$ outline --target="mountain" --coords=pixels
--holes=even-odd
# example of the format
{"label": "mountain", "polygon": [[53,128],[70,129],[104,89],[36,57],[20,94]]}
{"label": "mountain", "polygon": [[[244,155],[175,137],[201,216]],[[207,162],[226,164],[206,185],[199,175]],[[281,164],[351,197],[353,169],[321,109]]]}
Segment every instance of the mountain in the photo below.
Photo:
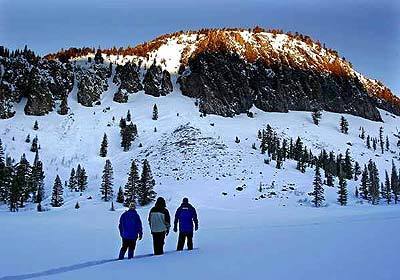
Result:
{"label": "mountain", "polygon": [[[129,95],[143,89],[148,94],[155,96],[164,96],[171,92],[174,86],[180,88],[182,94],[197,99],[200,112],[231,117],[238,114],[247,113],[254,106],[264,111],[277,112],[323,110],[341,113],[347,113],[376,121],[383,121],[378,108],[400,115],[400,99],[379,81],[368,79],[353,69],[351,63],[340,57],[336,51],[329,49],[305,35],[285,33],[279,30],[265,30],[258,27],[250,30],[240,29],[207,29],[167,34],[135,47],[103,49],[81,48],[73,48],[46,55],[43,59],[28,50],[11,53],[3,47],[0,51],[2,70],[0,89],[2,94],[0,98],[1,118],[7,118],[13,115],[13,105],[19,102],[25,97],[28,101],[25,107],[25,113],[31,115],[41,115],[46,114],[56,108],[61,113],[67,113],[66,98],[76,84],[78,91],[78,102],[85,106],[99,105],[100,96],[108,89],[107,78],[113,76],[112,81],[119,88],[114,94],[114,101],[126,102]],[[108,66],[109,62],[118,66]]]}

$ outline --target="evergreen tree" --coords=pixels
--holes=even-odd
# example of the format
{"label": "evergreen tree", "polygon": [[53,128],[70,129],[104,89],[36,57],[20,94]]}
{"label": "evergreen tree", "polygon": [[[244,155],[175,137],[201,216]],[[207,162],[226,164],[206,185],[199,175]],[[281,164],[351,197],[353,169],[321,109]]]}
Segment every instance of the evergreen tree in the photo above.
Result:
{"label": "evergreen tree", "polygon": [[30,143],[31,139],[30,141],[30,134],[28,134],[25,140],[26,143]]}
{"label": "evergreen tree", "polygon": [[103,139],[101,144],[100,151],[99,155],[102,157],[106,157],[107,156],[107,152],[108,144],[107,135],[104,133]]}
{"label": "evergreen tree", "polygon": [[155,181],[153,178],[149,163],[148,162],[146,158],[143,163],[142,176],[141,174],[140,185],[140,189],[138,195],[139,204],[143,206],[148,204],[154,200],[156,196],[156,193],[153,189],[155,185]]}
{"label": "evergreen tree", "polygon": [[63,188],[61,180],[59,176],[57,174],[53,187],[51,202],[51,206],[54,207],[59,207],[63,205]]}
{"label": "evergreen tree", "polygon": [[359,176],[361,175],[361,168],[358,162],[356,160],[354,168],[354,180],[357,181]]}
{"label": "evergreen tree", "polygon": [[131,114],[129,109],[127,112],[126,120],[127,122],[131,122]]}
{"label": "evergreen tree", "polygon": [[314,110],[312,113],[312,118],[313,122],[315,125],[319,125],[320,120],[322,115],[321,113],[322,112],[318,110]]}
{"label": "evergreen tree", "polygon": [[347,149],[346,152],[343,164],[343,171],[345,178],[345,179],[349,179],[349,180],[353,178],[353,171],[352,160],[351,158],[349,149]]}
{"label": "evergreen tree", "polygon": [[120,121],[119,125],[121,129],[121,131],[125,128],[127,124],[125,119],[123,118],[121,118]]}
{"label": "evergreen tree", "polygon": [[153,114],[152,118],[153,120],[157,120],[158,118],[158,109],[156,103],[153,107]]}
{"label": "evergreen tree", "polygon": [[370,183],[368,170],[366,166],[364,166],[364,169],[362,173],[360,188],[360,193],[362,198],[366,200],[369,199],[369,187]]}
{"label": "evergreen tree", "polygon": [[37,203],[41,203],[44,198],[45,194],[44,185],[44,179],[45,177],[43,169],[43,165],[39,158],[38,152],[37,151],[35,157],[34,162],[32,168],[31,182],[32,186],[32,190],[34,193],[34,202]]}
{"label": "evergreen tree", "polygon": [[80,207],[79,202],[76,202],[75,207],[75,209],[79,209]]}
{"label": "evergreen tree", "polygon": [[124,203],[124,194],[122,188],[123,187],[119,187],[119,189],[117,195],[116,202],[119,203]]}
{"label": "evergreen tree", "polygon": [[69,110],[67,99],[67,97],[64,97],[61,102],[59,111],[57,112],[61,115],[67,115]]}
{"label": "evergreen tree", "polygon": [[365,130],[362,126],[361,128],[361,132],[360,137],[361,139],[365,139]]}
{"label": "evergreen tree", "polygon": [[[390,204],[391,200],[391,188],[389,176],[387,171],[385,171],[385,183],[382,192],[382,197],[386,200],[387,204]],[[383,183],[382,184],[383,186]]]}
{"label": "evergreen tree", "polygon": [[33,127],[34,130],[38,130],[39,128],[38,122],[36,120]]}
{"label": "evergreen tree", "polygon": [[[78,181],[77,175],[74,168],[72,168],[71,171],[68,185],[68,189],[72,192],[74,191],[78,191],[78,184],[77,179]],[[79,166],[78,164],[79,172],[81,172],[80,164]]]}
{"label": "evergreen tree", "polygon": [[25,154],[23,154],[19,162],[16,167],[15,182],[18,186],[19,190],[20,190],[19,205],[20,208],[24,207],[24,203],[29,199],[32,193],[31,174],[32,169],[29,163],[26,159]]}
{"label": "evergreen tree", "polygon": [[320,169],[319,166],[316,166],[315,173],[315,175],[313,183],[313,191],[311,194],[313,197],[312,201],[311,201],[315,207],[320,207],[325,199],[324,196],[324,191],[320,173]]}
{"label": "evergreen tree", "polygon": [[37,152],[39,148],[38,147],[38,138],[36,135],[35,137],[32,141],[31,147],[30,151],[33,152],[37,153],[35,152]]}
{"label": "evergreen tree", "polygon": [[394,197],[394,201],[397,205],[398,199],[398,197],[400,193],[400,186],[399,175],[397,172],[397,168],[395,165],[393,160],[392,159],[392,163],[391,182],[391,189]]}
{"label": "evergreen tree", "polygon": [[385,143],[386,147],[386,151],[389,151],[390,149],[390,145],[388,136],[386,136],[386,142]]}
{"label": "evergreen tree", "polygon": [[374,204],[378,204],[379,202],[379,185],[380,187],[379,180],[379,174],[375,164],[371,159],[368,164],[369,177],[370,181],[369,188],[369,192],[371,196],[372,202]]}
{"label": "evergreen tree", "polygon": [[76,173],[77,177],[77,184],[78,188],[77,191],[84,192],[86,189],[88,184],[86,171],[84,167],[80,168],[80,165],[78,165],[78,168]]}
{"label": "evergreen tree", "polygon": [[0,166],[5,165],[5,156],[3,147],[1,139],[0,140]]}
{"label": "evergreen tree", "polygon": [[355,197],[358,198],[359,196],[359,192],[357,186],[355,188]]}
{"label": "evergreen tree", "polygon": [[330,171],[325,171],[326,181],[327,186],[333,187],[334,185],[334,179],[332,173],[328,172]]}
{"label": "evergreen tree", "polygon": [[103,171],[101,188],[100,188],[102,196],[103,201],[108,201],[112,199],[113,195],[113,169],[110,160],[106,160],[106,162]]}
{"label": "evergreen tree", "polygon": [[110,211],[115,211],[115,209],[113,201],[111,203]]}
{"label": "evergreen tree", "polygon": [[340,131],[345,134],[348,134],[348,129],[349,125],[347,119],[345,118],[343,117],[345,116],[341,116],[340,125]]}
{"label": "evergreen tree", "polygon": [[95,63],[100,64],[102,64],[104,62],[104,58],[102,56],[101,50],[99,49],[98,48],[95,54],[94,59]]}
{"label": "evergreen tree", "polygon": [[383,131],[383,127],[381,126],[379,130],[379,138],[381,150],[382,155],[384,152],[384,146]]}
{"label": "evergreen tree", "polygon": [[368,134],[366,144],[368,149],[372,148],[371,147],[371,142],[370,137]]}
{"label": "evergreen tree", "polygon": [[128,175],[128,180],[126,184],[125,183],[124,194],[125,198],[124,202],[124,206],[128,207],[131,202],[135,202],[138,197],[140,189],[140,183],[137,166],[134,160],[133,160],[131,164],[130,171]]}
{"label": "evergreen tree", "polygon": [[373,139],[372,142],[372,146],[374,151],[376,151],[377,147],[377,144],[376,139]]}
{"label": "evergreen tree", "polygon": [[340,176],[339,179],[338,200],[338,202],[341,206],[345,206],[347,203],[347,186],[346,179],[342,176]]}
{"label": "evergreen tree", "polygon": [[236,136],[235,141],[235,143],[238,143],[236,144],[240,143],[240,139]]}

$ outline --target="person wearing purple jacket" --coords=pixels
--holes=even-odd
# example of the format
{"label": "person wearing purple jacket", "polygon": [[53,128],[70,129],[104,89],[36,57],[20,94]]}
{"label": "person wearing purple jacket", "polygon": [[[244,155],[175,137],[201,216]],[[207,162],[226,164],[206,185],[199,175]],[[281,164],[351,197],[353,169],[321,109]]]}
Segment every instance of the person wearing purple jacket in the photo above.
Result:
{"label": "person wearing purple jacket", "polygon": [[193,250],[193,230],[198,231],[198,221],[197,214],[195,209],[189,202],[188,198],[184,198],[181,205],[177,210],[175,215],[174,224],[174,232],[178,232],[178,223],[179,225],[179,235],[178,239],[177,250],[179,251],[183,250],[184,244],[187,239],[187,244],[188,250]]}
{"label": "person wearing purple jacket", "polygon": [[143,235],[141,219],[136,211],[136,205],[132,202],[129,206],[129,210],[126,211],[121,215],[119,223],[119,229],[120,235],[122,239],[122,246],[120,250],[119,257],[120,260],[124,259],[125,254],[128,249],[128,259],[133,258],[136,245],[137,239],[141,240]]}

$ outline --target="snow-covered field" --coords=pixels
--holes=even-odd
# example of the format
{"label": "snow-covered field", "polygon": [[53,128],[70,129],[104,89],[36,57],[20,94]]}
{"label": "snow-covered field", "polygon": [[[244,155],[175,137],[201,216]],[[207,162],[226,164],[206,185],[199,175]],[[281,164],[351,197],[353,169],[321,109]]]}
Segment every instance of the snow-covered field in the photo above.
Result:
{"label": "snow-covered field", "polygon": [[[70,116],[59,116],[55,112],[43,117],[24,116],[22,104],[18,105],[16,117],[0,121],[0,134],[6,153],[18,160],[23,152],[32,163],[34,155],[25,141],[26,135],[38,135],[46,177],[46,191],[49,196],[56,174],[66,181],[72,168],[82,163],[89,175],[89,188],[82,196],[64,191],[65,203],[63,207],[40,213],[34,211],[34,205],[29,205],[17,213],[10,213],[5,206],[0,206],[0,279],[127,279],[131,278],[152,279],[160,278],[169,279],[242,279],[246,277],[253,279],[398,279],[397,267],[400,247],[397,236],[400,231],[400,205],[383,205],[373,206],[354,197],[354,188],[360,182],[348,181],[349,205],[341,208],[336,202],[336,188],[325,188],[327,206],[318,209],[311,207],[307,193],[311,191],[314,172],[311,168],[304,175],[296,170],[294,161],[286,161],[281,170],[275,169],[275,163],[264,164],[264,156],[250,146],[257,141],[257,131],[269,124],[283,137],[301,137],[306,145],[316,153],[322,148],[343,153],[349,148],[352,156],[363,166],[371,157],[377,164],[382,181],[385,169],[390,170],[392,158],[400,168],[399,153],[394,135],[400,125],[399,119],[383,111],[384,124],[346,115],[350,125],[349,135],[341,134],[338,129],[340,114],[324,112],[320,126],[313,125],[310,112],[266,113],[254,108],[255,118],[248,118],[245,114],[232,118],[213,116],[201,117],[192,99],[182,96],[178,90],[166,97],[156,98],[141,93],[133,94],[127,104],[113,103],[112,96],[116,87],[110,87],[109,91],[103,94],[102,105],[92,108],[85,108],[76,103],[76,93],[72,94],[69,104],[71,111]],[[114,262],[120,245],[117,223],[123,208],[116,203],[117,212],[108,211],[111,205],[100,200],[99,188],[105,159],[98,156],[101,140],[104,133],[108,135],[109,143],[108,154],[114,168],[114,189],[124,186],[131,160],[148,159],[157,183],[155,191],[167,199],[168,207],[173,214],[183,197],[187,196],[198,210],[201,227],[195,237],[195,247],[200,248],[192,252],[172,253],[176,245],[176,234],[172,233],[167,238],[166,249],[172,252],[160,257],[149,257],[144,255],[151,253],[151,236],[146,225],[144,240],[138,243],[136,254],[143,257],[128,261]],[[119,119],[125,116],[129,108],[139,133],[129,152],[123,152],[120,146]],[[368,149],[358,136],[361,125],[370,136],[378,137],[379,127],[383,125],[385,134],[389,136],[392,152],[379,153]],[[145,226],[150,206],[138,209]],[[151,120],[153,104],[158,106],[159,120]],[[39,131],[32,130],[35,119],[39,124]],[[254,200],[265,192],[270,198]],[[81,208],[77,210],[73,207],[78,200]],[[49,198],[43,204],[49,209]],[[235,143],[236,136],[240,139],[240,143]],[[242,185],[243,191],[235,190]],[[261,182],[263,191],[258,190]]]}

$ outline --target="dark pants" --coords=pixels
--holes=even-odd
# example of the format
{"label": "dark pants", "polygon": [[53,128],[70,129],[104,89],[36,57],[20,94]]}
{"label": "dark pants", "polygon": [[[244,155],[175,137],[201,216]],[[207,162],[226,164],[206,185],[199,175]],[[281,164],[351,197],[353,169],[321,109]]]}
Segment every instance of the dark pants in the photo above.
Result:
{"label": "dark pants", "polygon": [[120,250],[119,257],[119,259],[124,259],[125,254],[128,249],[128,257],[129,259],[133,258],[134,254],[134,252],[136,245],[136,238],[135,240],[131,240],[125,239],[123,237],[122,242],[122,246]]}
{"label": "dark pants", "polygon": [[179,233],[177,249],[179,251],[183,250],[184,245],[187,238],[187,244],[188,250],[192,250],[193,248],[193,232],[187,233],[181,232]]}
{"label": "dark pants", "polygon": [[153,240],[154,255],[160,255],[164,254],[164,242],[166,234],[166,232],[152,232]]}

